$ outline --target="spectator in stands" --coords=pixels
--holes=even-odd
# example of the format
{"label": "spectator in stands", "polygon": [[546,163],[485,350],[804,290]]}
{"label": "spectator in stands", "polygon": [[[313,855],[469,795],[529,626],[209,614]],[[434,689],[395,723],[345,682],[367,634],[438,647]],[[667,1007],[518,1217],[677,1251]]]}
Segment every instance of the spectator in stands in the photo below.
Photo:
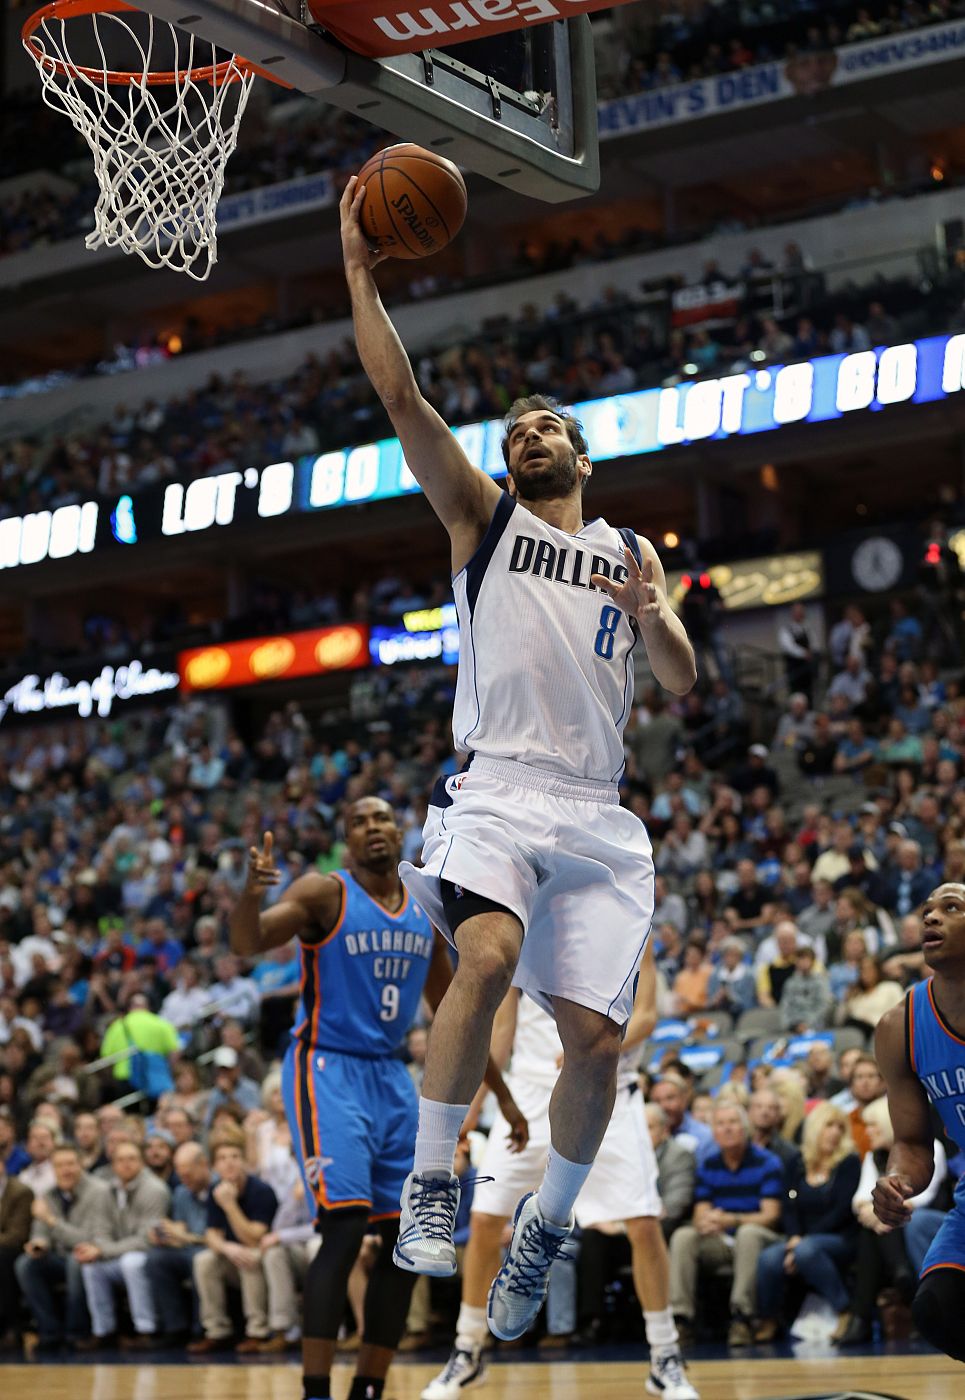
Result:
{"label": "spectator in stands", "polygon": [[271,1186],[280,1201],[284,1201],[299,1178],[292,1152],[292,1141],[283,1100],[280,1070],[274,1069],[265,1079],[261,1088],[262,1108],[247,1114],[244,1123],[246,1142],[246,1161],[257,1176]]}
{"label": "spectator in stands", "polygon": [[211,1174],[207,1155],[199,1143],[187,1142],[179,1146],[173,1159],[179,1184],[174,1189],[170,1214],[149,1232],[150,1249],[147,1262],[147,1275],[156,1307],[161,1333],[160,1344],[164,1346],[181,1346],[187,1341],[193,1328],[192,1313],[184,1285],[190,1283],[193,1296],[193,1264],[196,1254],[204,1247]]}
{"label": "spectator in stands", "polygon": [[885,646],[895,657],[899,663],[919,660],[923,641],[923,630],[920,620],[911,614],[905,602],[900,598],[891,598],[889,605],[891,616],[891,627],[885,641]]}
{"label": "spectator in stands", "polygon": [[707,1006],[708,986],[713,969],[706,955],[706,950],[703,942],[692,938],[685,947],[683,965],[673,982],[674,1003],[676,1014],[686,1017],[695,1014]]}
{"label": "spectator in stands", "polygon": [[848,1112],[849,1129],[859,1155],[863,1156],[873,1148],[862,1113],[867,1105],[884,1094],[884,1083],[876,1062],[871,1054],[859,1053],[853,1060],[850,1077],[846,1080],[854,1106]]}
{"label": "spectator in stands", "polygon": [[184,954],[183,944],[171,935],[163,918],[155,917],[147,920],[145,937],[136,950],[137,962],[153,961],[161,973],[169,976],[179,964]]}
{"label": "spectator in stands", "polygon": [[880,955],[882,971],[886,979],[896,981],[906,989],[921,979],[925,968],[922,946],[922,925],[918,914],[909,914],[899,921],[897,947],[885,949]]}
{"label": "spectator in stands", "polygon": [[804,743],[813,734],[814,716],[811,711],[808,695],[802,691],[795,691],[789,695],[786,709],[782,714],[773,738],[772,749],[778,752],[782,751],[798,752]]}
{"label": "spectator in stands", "polygon": [[44,1196],[55,1184],[55,1175],[52,1156],[58,1141],[58,1135],[48,1122],[36,1117],[29,1126],[26,1141],[27,1152],[30,1158],[29,1164],[21,1168],[18,1174],[20,1181],[31,1189],[36,1197]]}
{"label": "spectator in stands", "polygon": [[812,900],[797,917],[797,926],[801,934],[812,942],[818,950],[826,946],[826,940],[834,925],[835,917],[834,891],[830,881],[817,879],[812,881]]}
{"label": "spectator in stands", "polygon": [[[904,1230],[889,1230],[876,1219],[872,1204],[872,1191],[877,1178],[886,1173],[888,1153],[895,1140],[886,1098],[879,1098],[864,1106],[862,1116],[872,1148],[862,1159],[861,1176],[851,1205],[860,1226],[854,1291],[852,1296],[850,1322],[836,1342],[843,1347],[867,1343],[872,1338],[872,1320],[879,1296],[888,1288],[892,1296],[881,1301],[883,1322],[889,1305],[898,1301],[909,1307],[916,1288],[915,1272],[909,1263]],[[930,1207],[935,1200],[947,1172],[945,1153],[941,1141],[934,1143],[935,1167],[931,1181],[922,1193],[909,1199],[908,1206],[913,1211]]]}
{"label": "spectator in stands", "polygon": [[873,1031],[884,1014],[903,1000],[904,990],[900,983],[885,979],[880,964],[873,956],[866,954],[860,961],[857,980],[847,989],[844,1001],[838,1006],[838,1019],[840,1024],[855,1026],[866,1033]]}
{"label": "spectator in stands", "polygon": [[777,1240],[783,1193],[783,1170],[779,1157],[751,1143],[748,1115],[739,1104],[727,1101],[716,1104],[713,1123],[715,1146],[697,1165],[693,1225],[681,1226],[671,1237],[671,1305],[683,1344],[693,1343],[698,1275],[700,1268],[717,1270],[730,1264],[734,1271],[731,1293],[731,1321],[727,1344],[734,1346],[748,1345],[751,1340],[751,1319],[757,1314],[756,1277],[760,1251]]}
{"label": "spectator in stands", "polygon": [[34,1197],[30,1188],[8,1174],[2,1161],[0,1161],[0,1351],[11,1349],[16,1341],[15,1333],[19,1320],[20,1294],[15,1275],[15,1263],[31,1233],[31,1209]]}
{"label": "spectator in stands", "polygon": [[[315,1228],[316,1212],[314,1202],[307,1201],[303,1183],[299,1176],[279,1204],[270,1230],[259,1243],[267,1286],[270,1335],[260,1346],[260,1352],[268,1354],[286,1351],[300,1333],[297,1291],[321,1242]],[[465,1238],[456,1242],[464,1245],[468,1235],[468,1222]],[[458,1175],[465,1179],[465,1167]]]}
{"label": "spectator in stands", "polygon": [[17,1142],[16,1126],[13,1112],[7,1104],[0,1104],[0,1164],[8,1176],[16,1176],[31,1160],[27,1150]]}
{"label": "spectator in stands", "polygon": [[795,959],[795,969],[784,984],[780,995],[779,1006],[783,1030],[797,1034],[822,1029],[830,1016],[833,1004],[826,972],[816,966],[815,951],[806,941],[797,944]]}
{"label": "spectator in stands", "polygon": [[242,1076],[260,1084],[264,1081],[266,1074],[265,1064],[254,1040],[246,1034],[240,1021],[230,1018],[223,1021],[220,1030],[220,1044],[236,1051]]}
{"label": "spectator in stands", "polygon": [[53,1153],[55,1184],[49,1191],[35,1197],[32,1207],[33,1222],[29,1239],[15,1267],[18,1283],[34,1318],[38,1333],[38,1352],[57,1351],[65,1341],[72,1345],[85,1342],[89,1335],[90,1323],[80,1263],[74,1256],[75,1247],[105,1232],[110,1218],[111,1198],[109,1186],[84,1173],[76,1147],[60,1144]]}
{"label": "spectator in stands", "polygon": [[212,999],[210,989],[202,985],[199,967],[192,959],[185,958],[180,962],[173,980],[172,989],[163,1000],[160,1010],[161,1016],[172,1024],[179,1031],[191,1029],[200,1023]]}
{"label": "spectator in stands", "polygon": [[693,819],[686,811],[675,814],[670,828],[662,838],[656,861],[656,868],[681,880],[687,880],[706,867],[709,859],[707,839],[701,831],[694,829]]}
{"label": "spectator in stands", "polygon": [[651,1093],[651,1099],[664,1113],[668,1134],[673,1141],[698,1155],[713,1145],[713,1134],[707,1126],[695,1119],[688,1109],[689,1090],[685,1081],[677,1074],[664,1073],[655,1081]]}
{"label": "spectator in stands", "polygon": [[144,1138],[144,1161],[149,1170],[172,1190],[177,1184],[173,1163],[173,1157],[175,1144],[173,1138],[166,1130],[155,1123],[146,1132]]}
{"label": "spectator in stands", "polygon": [[[765,317],[762,322],[762,334],[758,343],[758,349],[763,352],[766,360],[770,362],[783,361],[791,354],[794,342],[791,336],[785,332],[773,317]],[[794,688],[805,688],[799,685]]]}
{"label": "spectator in stands", "polygon": [[775,926],[774,935],[776,946],[776,955],[773,960],[760,966],[757,975],[757,999],[760,1006],[775,1007],[780,1003],[785,985],[797,968],[797,951],[801,941],[797,927],[792,921],[782,920]]}
{"label": "spectator in stands", "polygon": [[836,881],[850,872],[851,866],[850,852],[854,843],[854,833],[848,820],[839,820],[834,827],[832,843],[821,852],[814,864],[812,874],[813,880],[828,880],[833,886]]}
{"label": "spectator in stands", "polygon": [[833,678],[827,692],[828,703],[840,696],[851,711],[863,704],[867,698],[872,678],[861,657],[849,653],[843,668]]}
{"label": "spectator in stands", "polygon": [[876,300],[869,304],[865,325],[872,347],[887,346],[895,344],[898,340],[898,327],[894,317],[888,314],[881,302]]}
{"label": "spectator in stands", "polygon": [[666,878],[658,873],[654,881],[654,905],[653,926],[658,929],[666,923],[673,924],[680,934],[687,929],[687,914],[686,903],[681,895],[671,891]]}
{"label": "spectator in stands", "polygon": [[800,1164],[791,1176],[783,1210],[787,1240],[768,1245],[760,1256],[757,1285],[758,1307],[761,1320],[753,1338],[762,1344],[771,1341],[779,1329],[786,1277],[797,1273],[814,1292],[827,1300],[838,1315],[838,1336],[843,1335],[847,1326],[849,1293],[842,1277],[856,1254],[857,1236],[851,1205],[860,1174],[860,1158],[855,1150],[846,1115],[829,1102],[816,1107],[805,1121]]}
{"label": "spectator in stands", "polygon": [[791,1167],[799,1158],[799,1149],[783,1135],[781,1129],[784,1116],[784,1109],[780,1098],[773,1089],[763,1087],[755,1090],[750,1096],[747,1109],[752,1141],[757,1147],[770,1152],[779,1158],[786,1177]]}
{"label": "spectator in stands", "polygon": [[720,957],[712,972],[707,989],[707,1009],[727,1011],[736,1019],[757,1002],[755,982],[751,968],[746,959],[744,945],[739,938],[729,937],[720,946]]}
{"label": "spectator in stands", "polygon": [[803,775],[810,778],[824,778],[832,774],[837,751],[837,742],[831,728],[830,716],[821,710],[813,716],[813,732],[804,738],[798,753],[798,765]]}
{"label": "spectator in stands", "polygon": [[101,1046],[101,1056],[110,1057],[129,1048],[140,1052],[139,1056],[133,1054],[118,1061],[113,1068],[113,1077],[128,1088],[137,1075],[145,1093],[153,1100],[173,1085],[168,1059],[180,1049],[180,1043],[176,1029],[170,1022],[150,1011],[147,997],[141,992],[131,997],[129,1011],[112,1022],[104,1036]]}
{"label": "spectator in stands", "polygon": [[837,1078],[834,1072],[834,1056],[831,1044],[825,1040],[816,1040],[809,1048],[805,1061],[807,1080],[807,1093],[809,1099],[829,1100],[844,1087],[843,1081]]}
{"label": "spectator in stands", "polygon": [[756,866],[753,860],[743,859],[738,862],[736,872],[738,882],[725,913],[729,923],[735,932],[754,932],[765,924],[764,912],[768,899],[767,891],[758,879]]}
{"label": "spectator in stands", "polygon": [[243,1114],[259,1108],[261,1104],[261,1090],[254,1080],[243,1077],[237,1051],[228,1046],[218,1046],[211,1059],[214,1069],[214,1087],[208,1097],[205,1119],[205,1127],[209,1129],[218,1110],[227,1104],[235,1104]]}
{"label": "spectator in stands", "polygon": [[646,1104],[646,1116],[658,1166],[658,1187],[662,1208],[661,1225],[665,1237],[668,1241],[676,1228],[690,1216],[693,1203],[696,1166],[694,1152],[670,1135],[666,1114],[655,1100]]}
{"label": "spectator in stands", "polygon": [[830,348],[834,354],[848,354],[869,349],[870,341],[866,329],[861,325],[854,322],[846,312],[840,311],[835,314],[833,327],[830,337]]}
{"label": "spectator in stands", "polygon": [[257,985],[252,978],[241,975],[239,960],[232,954],[223,954],[216,960],[215,969],[217,981],[210,986],[212,1001],[217,1002],[220,1015],[234,1017],[247,1027],[257,1023],[260,1005],[260,996]]}
{"label": "spectator in stands", "polygon": [[787,619],[779,626],[777,636],[778,646],[784,661],[786,680],[793,702],[795,695],[803,695],[805,702],[805,711],[810,704],[814,686],[817,660],[811,633],[808,627],[807,610],[803,602],[795,602],[791,607]]}
{"label": "spectator in stands", "polygon": [[244,1158],[244,1135],[226,1135],[212,1144],[213,1167],[220,1178],[208,1200],[205,1248],[194,1258],[194,1277],[199,1299],[200,1318],[204,1336],[187,1348],[193,1354],[206,1354],[227,1349],[231,1344],[232,1326],[227,1306],[227,1288],[240,1288],[247,1335],[236,1349],[243,1354],[257,1353],[269,1334],[267,1285],[259,1245],[274,1220],[278,1205],[276,1195],[268,1185],[247,1171]]}
{"label": "spectator in stands", "polygon": [[861,929],[852,929],[844,937],[840,960],[831,962],[828,971],[829,983],[833,1001],[840,1005],[849,989],[857,982],[861,963],[868,953],[867,944],[864,933]]}
{"label": "spectator in stands", "polygon": [[153,1346],[158,1322],[146,1269],[150,1232],[166,1215],[171,1195],[166,1185],[146,1169],[141,1149],[132,1140],[118,1142],[111,1155],[112,1182],[106,1230],[76,1245],[74,1255],[82,1267],[83,1282],[91,1318],[91,1337],[83,1349],[94,1350],[112,1346],[118,1333],[115,1288],[124,1287],[137,1336],[125,1340],[131,1349],[147,1349]]}
{"label": "spectator in stands", "polygon": [[848,722],[845,735],[838,744],[833,767],[835,774],[842,776],[850,776],[858,780],[866,769],[878,760],[879,748],[877,741],[866,734],[864,724],[860,718],[853,716]]}

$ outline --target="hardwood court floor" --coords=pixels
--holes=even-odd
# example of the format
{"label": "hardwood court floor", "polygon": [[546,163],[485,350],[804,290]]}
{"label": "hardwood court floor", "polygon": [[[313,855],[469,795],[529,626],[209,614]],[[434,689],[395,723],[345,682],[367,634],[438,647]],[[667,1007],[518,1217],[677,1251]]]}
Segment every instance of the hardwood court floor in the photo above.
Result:
{"label": "hardwood court floor", "polygon": [[[299,1368],[291,1364],[205,1365],[102,1364],[77,1362],[70,1365],[6,1365],[0,1368],[1,1400],[300,1400]],[[845,1358],[724,1360],[693,1363],[691,1374],[703,1400],[794,1400],[849,1389],[867,1390],[906,1400],[964,1400],[965,1368],[938,1355],[908,1355]],[[645,1400],[643,1364],[622,1362],[509,1363],[491,1366],[486,1385],[473,1393],[494,1400]],[[385,1400],[415,1400],[438,1367],[414,1364],[394,1367]],[[338,1400],[347,1393],[351,1369],[337,1365],[333,1390]]]}

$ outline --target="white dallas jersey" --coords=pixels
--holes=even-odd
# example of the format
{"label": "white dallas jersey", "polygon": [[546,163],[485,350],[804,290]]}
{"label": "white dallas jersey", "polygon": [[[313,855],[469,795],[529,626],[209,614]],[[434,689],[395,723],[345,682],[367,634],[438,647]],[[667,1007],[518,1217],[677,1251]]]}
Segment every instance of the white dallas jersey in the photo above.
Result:
{"label": "white dallas jersey", "polygon": [[[509,1071],[510,1088],[514,1079],[530,1084],[554,1086],[559,1074],[559,1061],[563,1048],[555,1020],[529,997],[523,993],[518,1000],[516,1025]],[[639,1046],[620,1056],[618,1068],[618,1090],[636,1082],[636,1060],[639,1054]]]}
{"label": "white dallas jersey", "polygon": [[632,652],[637,636],[636,624],[589,580],[597,572],[621,583],[627,576],[623,542],[638,552],[636,537],[597,518],[573,536],[543,521],[505,494],[500,500],[488,530],[475,555],[452,582],[460,627],[460,657],[453,718],[454,743],[459,752],[511,760],[564,775],[604,783],[617,783],[624,769],[623,735],[634,689]]}

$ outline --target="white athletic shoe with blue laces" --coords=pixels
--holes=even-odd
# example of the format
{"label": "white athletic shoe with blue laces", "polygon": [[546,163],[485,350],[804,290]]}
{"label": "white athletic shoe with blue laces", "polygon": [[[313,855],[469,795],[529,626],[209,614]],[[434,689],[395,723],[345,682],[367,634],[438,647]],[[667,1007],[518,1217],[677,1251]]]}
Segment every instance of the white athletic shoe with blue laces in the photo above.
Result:
{"label": "white athletic shoe with blue laces", "polygon": [[421,1393],[421,1400],[458,1400],[465,1391],[483,1382],[486,1368],[482,1358],[482,1346],[475,1346],[470,1350],[454,1348],[442,1372],[430,1382]]}
{"label": "white athletic shoe with blue laces", "polygon": [[495,1336],[505,1341],[516,1340],[530,1328],[537,1317],[546,1295],[549,1269],[557,1257],[565,1257],[564,1248],[575,1226],[572,1215],[568,1226],[558,1226],[544,1219],[537,1204],[537,1194],[532,1192],[522,1198],[515,1213],[513,1234],[505,1262],[490,1287],[487,1311],[489,1327]]}
{"label": "white athletic shoe with blue laces", "polygon": [[405,1270],[435,1277],[452,1277],[457,1271],[456,1252],[453,1237],[456,1214],[459,1206],[461,1190],[458,1178],[453,1173],[447,1177],[409,1173],[402,1192],[399,1234],[393,1253],[394,1264]]}
{"label": "white athletic shoe with blue laces", "polygon": [[661,1400],[700,1400],[699,1394],[687,1377],[681,1353],[677,1349],[651,1357],[651,1370],[645,1387],[649,1394],[661,1397]]}

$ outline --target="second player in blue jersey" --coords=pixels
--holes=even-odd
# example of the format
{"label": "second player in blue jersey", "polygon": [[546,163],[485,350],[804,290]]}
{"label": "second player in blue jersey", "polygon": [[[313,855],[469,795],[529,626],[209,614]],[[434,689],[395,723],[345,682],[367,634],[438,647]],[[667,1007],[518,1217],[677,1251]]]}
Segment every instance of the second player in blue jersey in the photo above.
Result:
{"label": "second player in blue jersey", "polygon": [[[268,832],[261,851],[252,849],[246,888],[232,913],[231,932],[234,951],[250,957],[297,938],[301,962],[300,998],[283,1072],[283,1088],[293,1141],[307,1190],[316,1203],[322,1246],[309,1267],[305,1283],[303,1340],[304,1400],[330,1400],[330,1371],[350,1273],[365,1234],[377,1229],[384,1241],[366,1291],[364,1331],[350,1400],[378,1395],[405,1324],[413,1278],[392,1265],[392,1251],[398,1237],[399,1197],[412,1166],[418,1114],[415,1089],[399,1052],[424,992],[431,1006],[437,1006],[452,978],[448,950],[425,914],[403,888],[397,871],[402,837],[390,805],[379,798],[366,797],[346,808],[345,828],[350,868],[327,874],[309,873],[294,881],[267,912],[259,908],[265,891],[280,881]],[[494,1068],[487,1074],[519,1143],[525,1142],[526,1125]]]}
{"label": "second player in blue jersey", "polygon": [[[876,1056],[888,1089],[888,1100],[895,1136],[886,1175],[879,1179],[874,1192],[874,1212],[886,1227],[904,1226],[911,1214],[907,1202],[927,1186],[934,1168],[934,1114],[938,1116],[949,1139],[965,1151],[965,884],[946,883],[933,890],[922,906],[922,952],[932,976],[910,989],[903,1004],[887,1013],[876,1030]],[[960,1180],[953,1205],[927,1253],[912,1311],[918,1331],[941,1351],[960,1361],[965,1361],[965,1341],[961,1321],[965,1313],[965,1188]]]}

